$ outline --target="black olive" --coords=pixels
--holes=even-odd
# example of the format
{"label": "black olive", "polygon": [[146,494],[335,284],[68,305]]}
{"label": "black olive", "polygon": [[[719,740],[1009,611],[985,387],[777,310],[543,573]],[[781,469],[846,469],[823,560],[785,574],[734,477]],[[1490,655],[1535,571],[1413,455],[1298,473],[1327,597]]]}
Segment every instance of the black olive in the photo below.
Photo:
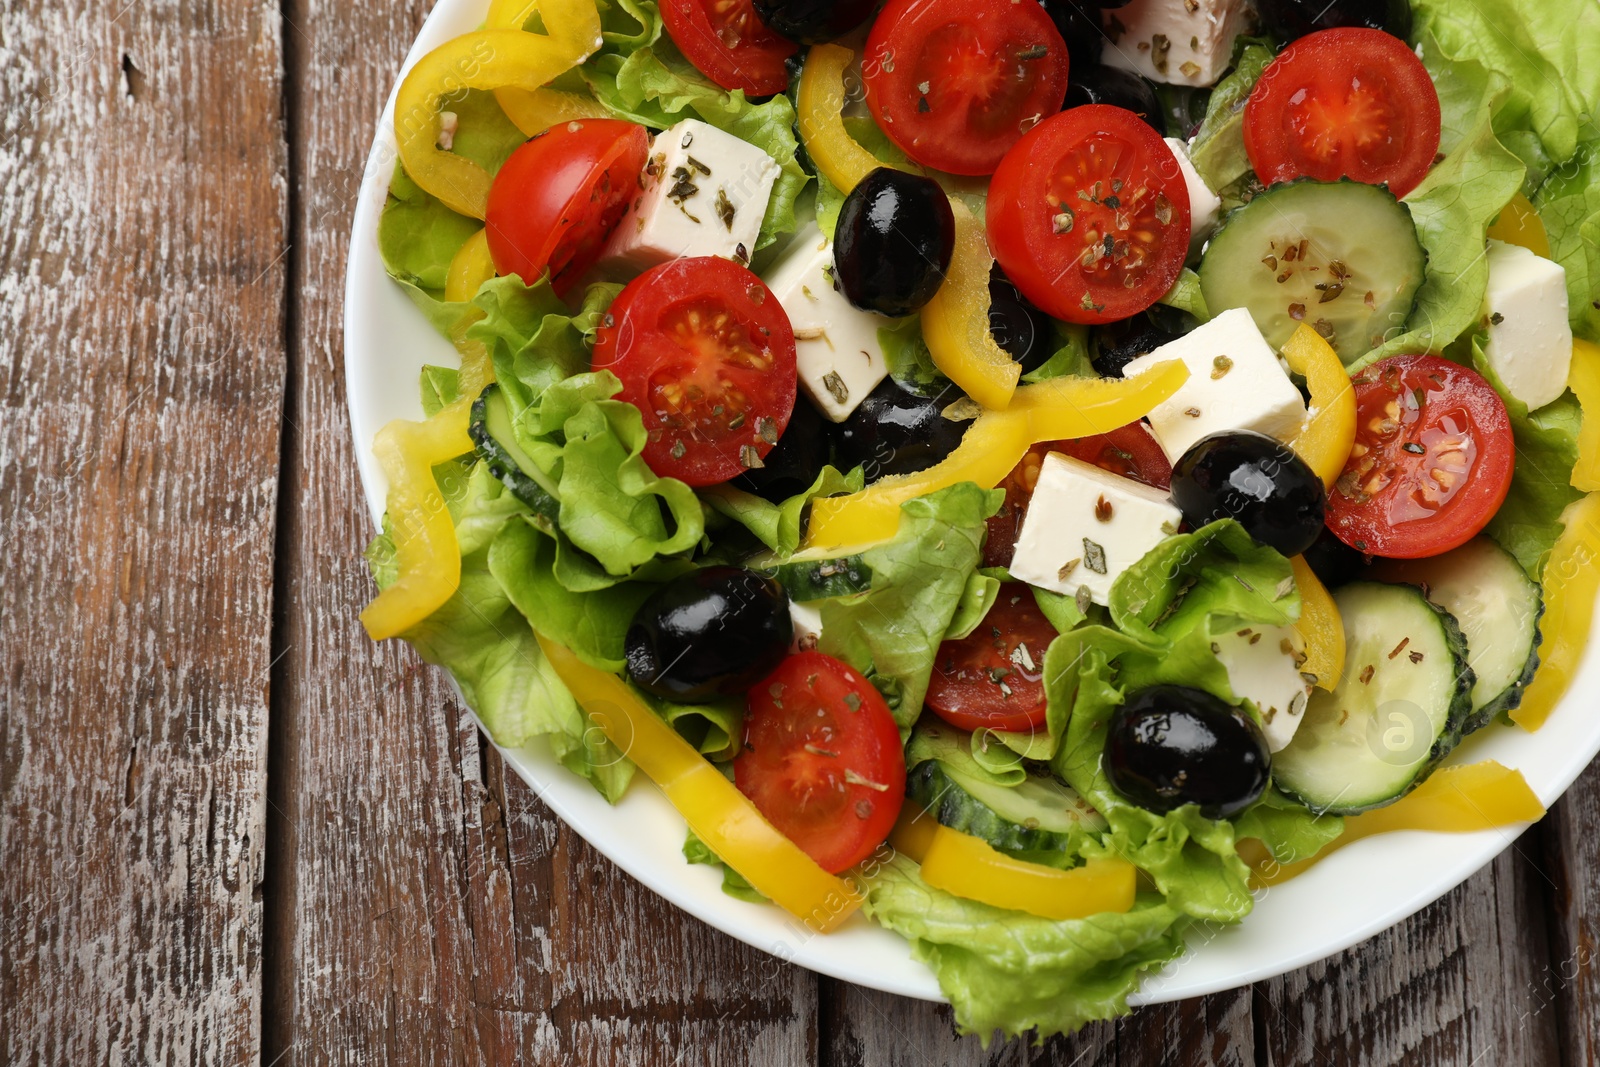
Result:
{"label": "black olive", "polygon": [[733,479],[731,484],[775,503],[779,503],[810,488],[828,461],[828,442],[821,417],[816,408],[802,397],[796,401],[789,421],[777,444],[763,459],[764,466],[746,471]]}
{"label": "black olive", "polygon": [[996,343],[1019,363],[1024,374],[1037,369],[1051,357],[1054,338],[1051,318],[1027,300],[996,264],[992,269],[989,285],[990,300],[989,321],[990,332]]}
{"label": "black olive", "polygon": [[871,17],[877,0],[754,0],[756,15],[771,29],[784,37],[806,44],[824,43],[849,32]]}
{"label": "black olive", "polygon": [[1138,74],[1118,68],[1096,64],[1070,68],[1070,78],[1063,108],[1069,108],[1087,104],[1106,104],[1123,108],[1134,113],[1164,137],[1167,131],[1165,112],[1153,86]]}
{"label": "black olive", "polygon": [[945,193],[934,180],[889,168],[877,168],[860,181],[845,198],[839,212],[834,240],[835,275],[846,298],[857,307],[897,318],[917,311],[936,293],[948,269],[954,249],[954,218]]}
{"label": "black olive", "polygon": [[1255,803],[1266,790],[1270,773],[1270,754],[1259,727],[1244,713],[1203,690],[1163,684],[1134,693],[1110,718],[1103,763],[1112,788],[1134,804],[1160,814],[1194,803],[1207,818],[1229,818]]}
{"label": "black olive", "polygon": [[787,593],[775,579],[738,567],[705,567],[674,579],[655,591],[636,611],[625,637],[625,656],[628,676],[636,685],[657,696],[680,703],[702,703],[743,692],[770,673],[786,655],[794,634]]}
{"label": "black olive", "polygon": [[964,395],[952,386],[937,396],[923,396],[900,385],[892,376],[884,379],[862,402],[845,422],[834,427],[836,463],[844,471],[862,465],[868,483],[889,475],[910,473],[931,467],[955,450],[970,422],[949,420],[942,413]]}
{"label": "black olive", "polygon": [[1145,313],[1099,327],[1093,333],[1091,345],[1091,361],[1096,371],[1104,377],[1122,377],[1128,363],[1178,338],[1179,334],[1165,329],[1158,325]]}
{"label": "black olive", "polygon": [[1041,0],[1041,4],[1052,19],[1068,48],[1069,72],[1075,67],[1099,64],[1106,36],[1100,26],[1099,5],[1081,0]]}
{"label": "black olive", "polygon": [[1174,466],[1171,489],[1173,499],[1193,529],[1224,518],[1235,518],[1255,540],[1288,556],[1301,554],[1314,543],[1324,527],[1326,497],[1321,478],[1291,449],[1267,435],[1241,429],[1211,434],[1193,445]]}
{"label": "black olive", "polygon": [[1289,42],[1316,31],[1340,27],[1362,27],[1383,30],[1403,39],[1408,38],[1411,28],[1411,14],[1409,0],[1322,0],[1258,0],[1257,6],[1264,28],[1283,41]]}
{"label": "black olive", "polygon": [[1306,562],[1324,586],[1330,589],[1334,589],[1361,578],[1370,564],[1368,557],[1346,545],[1325,527],[1312,545],[1302,553]]}

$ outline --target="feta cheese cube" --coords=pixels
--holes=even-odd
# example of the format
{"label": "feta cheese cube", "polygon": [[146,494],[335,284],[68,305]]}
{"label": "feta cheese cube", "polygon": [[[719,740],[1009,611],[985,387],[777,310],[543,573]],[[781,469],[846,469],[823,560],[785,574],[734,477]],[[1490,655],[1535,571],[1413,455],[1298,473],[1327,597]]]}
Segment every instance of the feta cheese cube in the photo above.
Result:
{"label": "feta cheese cube", "polygon": [[1190,251],[1191,257],[1198,254],[1206,239],[1215,228],[1220,217],[1221,201],[1200,176],[1190,160],[1186,143],[1178,138],[1165,138],[1166,142],[1174,156],[1187,188],[1191,213],[1191,234]]}
{"label": "feta cheese cube", "polygon": [[1154,81],[1194,86],[1209,86],[1217,81],[1230,64],[1235,39],[1251,25],[1252,12],[1248,0],[1131,0],[1125,6],[1104,12],[1107,39],[1100,58],[1105,65],[1131,70]]}
{"label": "feta cheese cube", "polygon": [[779,167],[762,149],[698,120],[685,120],[656,136],[638,194],[612,234],[601,257],[601,269],[610,272],[640,272],[667,260],[687,256],[721,256],[748,265]]}
{"label": "feta cheese cube", "polygon": [[888,373],[877,330],[893,320],[855,307],[843,295],[833,277],[833,246],[813,223],[802,230],[764,280],[787,313],[795,334],[798,382],[813,404],[832,422],[844,421]]}
{"label": "feta cheese cube", "polygon": [[1564,267],[1525,248],[1490,239],[1487,254],[1489,274],[1485,305],[1488,322],[1485,356],[1503,386],[1532,411],[1559,398],[1566,389],[1573,345]]}
{"label": "feta cheese cube", "polygon": [[793,626],[793,639],[790,651],[796,652],[815,650],[822,631],[822,617],[819,604],[812,602],[796,602],[790,601],[790,613]]}
{"label": "feta cheese cube", "polygon": [[1054,452],[1045,455],[1036,487],[1015,546],[1011,575],[1038,587],[1074,597],[1086,589],[1089,600],[1107,606],[1110,589],[1118,577],[1164,539],[1177,532],[1183,516],[1165,492],[1110,473],[1094,465]]}
{"label": "feta cheese cube", "polygon": [[1262,730],[1271,752],[1278,752],[1287,746],[1300,725],[1312,688],[1300,673],[1299,638],[1290,627],[1252,626],[1219,636],[1214,641],[1217,657],[1228,673],[1229,684],[1237,698],[1250,701],[1258,711]]}
{"label": "feta cheese cube", "polygon": [[1286,440],[1300,429],[1306,417],[1304,400],[1246,310],[1238,307],[1224,312],[1190,333],[1128,363],[1124,373],[1130,377],[1158,362],[1179,358],[1189,367],[1190,377],[1175,394],[1150,412],[1149,422],[1168,459],[1174,463],[1201,438],[1217,432],[1244,429]]}

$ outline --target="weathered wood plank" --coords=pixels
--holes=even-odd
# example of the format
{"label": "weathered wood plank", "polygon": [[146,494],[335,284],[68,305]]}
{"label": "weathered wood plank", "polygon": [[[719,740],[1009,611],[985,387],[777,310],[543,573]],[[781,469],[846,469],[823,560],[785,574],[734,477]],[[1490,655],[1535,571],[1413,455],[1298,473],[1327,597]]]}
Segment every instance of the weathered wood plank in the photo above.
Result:
{"label": "weathered wood plank", "polygon": [[0,628],[0,1061],[11,1063],[255,1063],[259,1052],[262,865],[273,539],[281,396],[287,165],[281,118],[280,19],[274,2],[156,0],[124,5],[10,0],[0,8],[0,440],[0,539],[4,544]]}
{"label": "weathered wood plank", "polygon": [[716,933],[642,889],[562,826],[482,741],[434,674],[401,644],[371,645],[355,617],[373,592],[359,553],[371,534],[355,473],[341,367],[340,296],[349,222],[375,118],[428,5],[295,0],[289,11],[294,150],[299,192],[295,224],[297,313],[292,324],[293,406],[280,570],[282,659],[275,677],[273,832],[269,871],[269,991],[265,1059],[283,1064],[338,1062],[789,1064],[815,1060],[815,979]]}
{"label": "weathered wood plank", "polygon": [[1592,767],[1579,778],[1538,829],[1523,840],[1537,867],[1549,877],[1549,955],[1544,967],[1531,976],[1529,995],[1514,1019],[1519,1038],[1524,1029],[1558,1025],[1564,1064],[1585,1065],[1600,1062],[1600,939],[1600,843],[1593,829],[1600,824],[1600,768]]}
{"label": "weathered wood plank", "polygon": [[1493,864],[1410,920],[1342,954],[1259,986],[1255,1005],[1269,1061],[1276,1066],[1348,1064],[1558,1064],[1557,1022],[1542,985],[1548,965],[1544,910],[1548,882],[1532,860],[1537,838],[1527,835]]}

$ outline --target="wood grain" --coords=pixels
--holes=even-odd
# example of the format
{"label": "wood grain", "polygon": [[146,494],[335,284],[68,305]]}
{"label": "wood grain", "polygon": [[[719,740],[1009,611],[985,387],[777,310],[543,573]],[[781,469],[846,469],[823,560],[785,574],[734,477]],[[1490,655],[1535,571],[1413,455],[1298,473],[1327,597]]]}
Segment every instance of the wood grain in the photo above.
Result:
{"label": "wood grain", "polygon": [[282,126],[280,28],[275,5],[234,0],[116,4],[22,0],[0,7],[0,357],[6,410],[0,418],[0,512],[5,594],[0,629],[0,1060],[10,1063],[249,1063],[259,1054],[261,903],[274,511],[282,393],[287,165]]}
{"label": "wood grain", "polygon": [[790,1064],[816,1060],[815,978],[718,934],[644,890],[559,823],[483,742],[437,676],[398,641],[374,648],[355,617],[373,591],[359,553],[371,534],[355,472],[342,378],[340,302],[349,221],[374,123],[425,6],[298,0],[288,7],[293,156],[296,175],[291,416],[279,566],[281,660],[274,676],[273,814],[268,883],[268,990],[264,1058],[269,1063]]}
{"label": "wood grain", "polygon": [[1594,830],[1600,823],[1600,768],[1591,767],[1569,790],[1540,827],[1536,842],[1527,839],[1527,849],[1540,848],[1534,860],[1549,879],[1549,953],[1544,967],[1531,975],[1530,993],[1517,1020],[1520,1027],[1556,1027],[1559,1032],[1563,1063],[1576,1065],[1600,1062],[1600,842]]}

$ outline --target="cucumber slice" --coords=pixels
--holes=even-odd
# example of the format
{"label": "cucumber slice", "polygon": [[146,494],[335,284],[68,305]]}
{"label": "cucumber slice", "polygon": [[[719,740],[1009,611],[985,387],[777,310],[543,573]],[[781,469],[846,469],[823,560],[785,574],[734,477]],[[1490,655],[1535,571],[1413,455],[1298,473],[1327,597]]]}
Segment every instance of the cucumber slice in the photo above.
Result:
{"label": "cucumber slice", "polygon": [[778,565],[774,570],[774,575],[785,588],[793,602],[804,602],[870,591],[872,580],[872,571],[860,554],[841,557],[813,560],[794,560]]}
{"label": "cucumber slice", "polygon": [[1490,723],[1499,713],[1519,707],[1523,692],[1538,667],[1539,621],[1544,610],[1540,586],[1531,580],[1515,558],[1488,537],[1479,537],[1441,556],[1411,561],[1389,561],[1374,569],[1378,580],[1416,584],[1433,603],[1453,615],[1468,644],[1468,661],[1477,678],[1471,693],[1473,712],[1462,731],[1468,734]]}
{"label": "cucumber slice", "polygon": [[1453,618],[1412,586],[1359,582],[1344,587],[1335,594],[1346,634],[1347,653],[1343,678],[1332,693],[1317,688],[1310,700],[1302,723],[1292,742],[1274,757],[1275,785],[1315,811],[1351,815],[1390,803],[1413,789],[1458,744],[1471,710],[1470,694],[1475,680],[1467,661],[1467,644]]}
{"label": "cucumber slice", "polygon": [[1082,840],[1105,831],[1107,822],[1074,791],[1051,774],[1033,770],[1014,788],[999,784],[979,766],[970,751],[970,735],[945,725],[924,723],[917,728],[908,747],[907,796],[933,813],[942,825],[980,838],[999,850],[1038,857],[1047,853],[1075,857]]}
{"label": "cucumber slice", "polygon": [[472,405],[469,423],[469,434],[478,454],[487,464],[490,471],[519,499],[552,524],[558,520],[559,505],[554,486],[549,477],[516,443],[509,404],[498,384],[490,384]]}
{"label": "cucumber slice", "polygon": [[1424,277],[1427,258],[1408,208],[1383,187],[1343,180],[1329,184],[1305,179],[1268,189],[1229,215],[1205,250],[1199,272],[1203,296],[1212,314],[1238,307],[1247,308],[1269,344],[1279,350],[1302,322],[1310,323],[1327,338],[1347,365],[1382,343],[1387,332],[1405,327]]}

